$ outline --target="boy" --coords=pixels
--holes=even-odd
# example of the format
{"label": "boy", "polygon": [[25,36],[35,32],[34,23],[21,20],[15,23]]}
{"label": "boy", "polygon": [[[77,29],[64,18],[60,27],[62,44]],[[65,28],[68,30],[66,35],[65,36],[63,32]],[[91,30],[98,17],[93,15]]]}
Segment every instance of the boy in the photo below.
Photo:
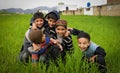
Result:
{"label": "boy", "polygon": [[[61,55],[62,60],[64,60],[65,54],[66,56],[66,51],[71,51],[73,47],[72,39],[71,35],[68,35],[66,38],[67,28],[67,21],[65,20],[59,19],[56,23],[55,27],[56,31],[55,34],[53,34],[54,39],[57,40],[56,44],[58,44],[62,45],[57,47],[56,45],[51,47],[50,56],[50,58],[51,56],[53,60],[55,60]],[[58,49],[60,50],[57,50]],[[56,54],[56,52],[57,52],[57,53]]]}
{"label": "boy", "polygon": [[28,50],[31,54],[32,61],[33,65],[36,65],[37,64],[39,60],[39,55],[40,57],[40,61],[46,62],[45,61],[45,55],[47,54],[45,54],[47,50],[48,46],[50,42],[50,41],[49,37],[45,37],[45,36],[42,31],[43,30],[32,30],[29,35],[29,39],[31,40],[32,44],[32,46],[28,48]]}
{"label": "boy", "polygon": [[77,37],[78,43],[78,45],[80,49],[83,53],[83,59],[85,59],[85,58],[90,62],[94,62],[98,63],[100,72],[103,73],[107,72],[106,71],[106,67],[105,58],[106,54],[103,48],[102,48],[94,43],[90,41],[90,37],[88,33],[84,32],[80,32],[82,33],[79,33]]}
{"label": "boy", "polygon": [[44,33],[45,28],[43,27],[44,23],[44,17],[43,13],[39,12],[36,12],[33,16],[33,22],[36,27],[38,28],[36,29],[32,29],[32,27],[29,28],[26,33],[25,36],[24,44],[22,46],[19,56],[20,61],[26,62],[26,64],[29,60],[30,52],[28,50],[29,46],[30,48],[32,44],[31,41],[28,36],[29,36],[29,33],[33,30],[42,30]]}
{"label": "boy", "polygon": [[[60,16],[58,11],[56,11],[55,10],[48,13],[48,14],[45,16],[45,21],[43,27],[45,27],[45,35],[51,38],[51,41],[53,41],[53,42],[57,42],[56,40],[54,40],[55,37],[53,36],[57,34],[55,33],[55,24],[56,24],[56,22],[58,19],[60,19]],[[32,29],[36,29],[36,26],[34,25],[34,23],[32,23],[33,18],[31,19],[31,22],[30,25],[32,25],[33,27]],[[31,23],[32,23],[32,24]]]}
{"label": "boy", "polygon": [[51,37],[51,41],[52,39],[54,41],[55,36],[54,38],[55,33],[56,35],[55,30],[55,25],[57,20],[60,19],[59,13],[57,11],[53,11],[49,13],[45,16],[46,23],[45,24],[47,27],[45,33],[47,36]]}

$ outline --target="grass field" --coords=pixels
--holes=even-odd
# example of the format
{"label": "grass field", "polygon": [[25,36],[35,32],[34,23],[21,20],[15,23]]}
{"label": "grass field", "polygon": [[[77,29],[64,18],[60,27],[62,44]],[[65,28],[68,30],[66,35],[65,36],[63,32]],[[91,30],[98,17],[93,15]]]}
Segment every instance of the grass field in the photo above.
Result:
{"label": "grass field", "polygon": [[[120,73],[120,51],[120,17],[112,17],[108,16],[104,17],[94,16],[82,16],[78,15],[72,16],[74,15],[68,16],[64,16],[60,15],[62,19],[66,19],[68,22],[68,26],[71,27],[75,28],[88,32],[91,36],[92,41],[93,41],[104,48],[107,54],[106,57],[106,61],[108,70],[107,73]],[[25,65],[18,62],[17,59],[20,49],[24,39],[24,35],[29,26],[29,21],[31,17],[31,15],[21,15],[12,14],[8,15],[0,15],[0,73],[33,73],[35,68],[32,67],[31,64]],[[78,48],[76,38],[76,36],[73,36],[74,45],[75,51],[73,55],[71,56],[67,56],[67,62],[64,66],[60,61],[60,67],[56,67],[53,63],[48,70],[47,73],[89,73],[98,73],[96,67],[93,65],[91,69],[85,69],[89,67],[88,66],[85,62],[83,63],[80,62],[81,56],[82,58],[81,52]],[[36,71],[39,73],[46,73],[45,70],[46,67],[43,65],[39,64]]]}

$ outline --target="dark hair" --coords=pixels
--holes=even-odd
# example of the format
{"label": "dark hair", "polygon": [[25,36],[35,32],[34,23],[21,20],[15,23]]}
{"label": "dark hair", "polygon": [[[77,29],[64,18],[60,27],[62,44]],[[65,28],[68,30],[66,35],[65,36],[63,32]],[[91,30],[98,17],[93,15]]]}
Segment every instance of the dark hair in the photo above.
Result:
{"label": "dark hair", "polygon": [[58,19],[57,15],[54,13],[52,12],[47,15],[47,19],[51,18],[57,21]]}
{"label": "dark hair", "polygon": [[32,43],[39,44],[42,42],[43,33],[42,30],[31,30],[30,35],[29,33],[29,37]]}
{"label": "dark hair", "polygon": [[87,41],[90,41],[90,35],[88,33],[84,32],[80,32],[77,37],[77,39],[81,38],[85,38],[89,40]]}
{"label": "dark hair", "polygon": [[38,18],[40,18],[44,19],[44,14],[41,12],[36,12],[35,14],[34,12],[33,19],[34,20]]}
{"label": "dark hair", "polygon": [[55,27],[61,26],[65,26],[63,27],[67,28],[67,21],[63,19],[59,19],[56,23]]}

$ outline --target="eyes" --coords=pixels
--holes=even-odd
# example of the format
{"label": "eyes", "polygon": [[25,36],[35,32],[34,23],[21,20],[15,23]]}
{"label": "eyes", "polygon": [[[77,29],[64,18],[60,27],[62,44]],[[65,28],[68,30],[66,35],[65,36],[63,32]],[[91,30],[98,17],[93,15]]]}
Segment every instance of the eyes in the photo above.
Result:
{"label": "eyes", "polygon": [[56,21],[52,19],[49,19],[49,22],[54,23],[56,23]]}
{"label": "eyes", "polygon": [[83,43],[79,42],[79,44],[82,44],[85,45],[89,43]]}
{"label": "eyes", "polygon": [[57,30],[61,30],[64,31],[65,29],[64,28],[60,29],[62,28],[57,28]]}
{"label": "eyes", "polygon": [[78,45],[81,46],[88,46],[90,42],[89,43],[88,39],[84,38],[79,38],[78,41]]}
{"label": "eyes", "polygon": [[40,22],[44,22],[44,20],[40,18],[39,18],[35,20],[36,23]]}
{"label": "eyes", "polygon": [[37,20],[34,22],[43,22],[43,20]]}

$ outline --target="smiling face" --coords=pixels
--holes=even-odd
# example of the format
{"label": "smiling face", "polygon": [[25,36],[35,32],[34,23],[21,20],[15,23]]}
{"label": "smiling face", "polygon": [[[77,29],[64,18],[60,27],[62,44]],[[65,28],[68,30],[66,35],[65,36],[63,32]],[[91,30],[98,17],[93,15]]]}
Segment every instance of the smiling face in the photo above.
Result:
{"label": "smiling face", "polygon": [[42,27],[44,23],[44,19],[40,18],[36,18],[34,21],[34,22],[36,26],[37,27],[41,28]]}
{"label": "smiling face", "polygon": [[86,38],[78,38],[78,45],[81,51],[86,51],[89,45],[90,45],[90,41]]}
{"label": "smiling face", "polygon": [[57,26],[56,28],[56,32],[58,36],[63,37],[65,34],[67,30],[64,26]]}
{"label": "smiling face", "polygon": [[51,18],[50,19],[49,17],[48,22],[49,27],[54,27],[56,23],[56,20]]}

